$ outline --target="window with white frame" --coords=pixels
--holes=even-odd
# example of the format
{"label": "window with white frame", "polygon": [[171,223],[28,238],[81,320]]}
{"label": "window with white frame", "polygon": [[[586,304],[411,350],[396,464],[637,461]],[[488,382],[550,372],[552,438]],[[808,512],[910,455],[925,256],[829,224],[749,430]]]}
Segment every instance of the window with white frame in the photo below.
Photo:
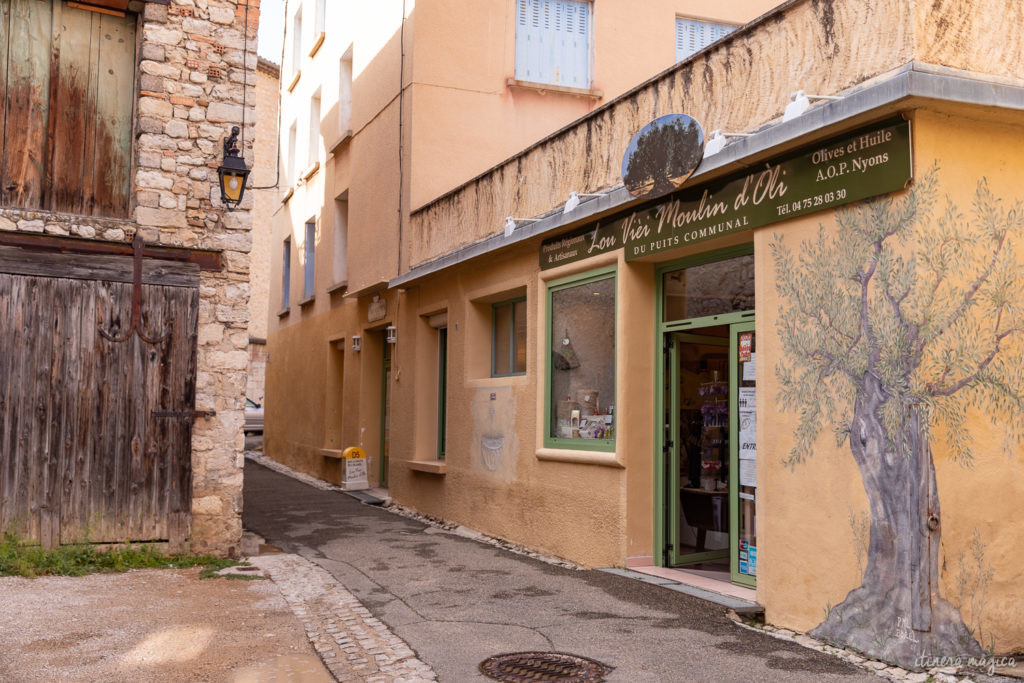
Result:
{"label": "window with white frame", "polygon": [[312,167],[319,159],[321,102],[320,92],[319,88],[311,99],[310,104],[309,133],[307,168]]}
{"label": "window with white frame", "polygon": [[316,230],[316,220],[313,219],[305,223],[305,229],[303,250],[304,258],[304,274],[303,297],[305,300],[314,295],[315,258]]}
{"label": "window with white frame", "polygon": [[300,68],[302,57],[302,9],[301,4],[293,16],[291,42],[292,40],[292,54],[291,71],[294,75]]}
{"label": "window with white frame", "polygon": [[315,0],[316,4],[315,12],[314,35],[314,39],[318,40],[320,35],[325,33],[325,26],[326,0]]}
{"label": "window with white frame", "polygon": [[352,129],[352,46],[350,46],[340,61],[338,98],[338,113],[339,135],[344,136]]}
{"label": "window with white frame", "polygon": [[517,0],[515,76],[517,80],[587,89],[591,87],[590,65],[591,61],[591,2],[576,0]]}
{"label": "window with white frame", "polygon": [[298,169],[297,164],[297,122],[293,122],[289,128],[288,137],[288,165],[286,171],[286,177],[291,184],[295,184],[297,180]]}
{"label": "window with white frame", "polygon": [[717,23],[677,17],[675,35],[675,62],[681,61],[728,34],[737,28],[733,25]]}

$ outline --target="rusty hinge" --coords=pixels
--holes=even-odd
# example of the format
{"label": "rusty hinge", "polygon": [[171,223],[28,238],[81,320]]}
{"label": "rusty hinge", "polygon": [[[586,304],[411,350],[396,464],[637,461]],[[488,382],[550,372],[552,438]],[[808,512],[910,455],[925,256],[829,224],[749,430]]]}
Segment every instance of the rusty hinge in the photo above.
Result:
{"label": "rusty hinge", "polygon": [[217,412],[209,410],[155,410],[150,414],[155,418],[163,418],[180,419],[188,422],[192,422],[198,418],[206,418],[213,417]]}

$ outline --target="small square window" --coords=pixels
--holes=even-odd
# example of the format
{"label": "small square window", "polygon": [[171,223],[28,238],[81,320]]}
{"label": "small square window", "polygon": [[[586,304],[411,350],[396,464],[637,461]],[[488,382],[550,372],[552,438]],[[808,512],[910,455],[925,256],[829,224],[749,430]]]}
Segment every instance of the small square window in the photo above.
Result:
{"label": "small square window", "polygon": [[492,305],[492,376],[496,377],[526,374],[526,339],[527,335],[526,300],[524,298]]}

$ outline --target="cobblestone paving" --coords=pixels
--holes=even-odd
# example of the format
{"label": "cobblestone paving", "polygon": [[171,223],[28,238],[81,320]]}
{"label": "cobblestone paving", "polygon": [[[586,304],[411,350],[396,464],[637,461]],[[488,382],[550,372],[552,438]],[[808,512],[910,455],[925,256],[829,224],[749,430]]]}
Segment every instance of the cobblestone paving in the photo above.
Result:
{"label": "cobblestone paving", "polygon": [[369,683],[415,683],[437,680],[430,666],[421,661],[402,639],[391,633],[387,626],[372,616],[352,594],[336,582],[329,573],[300,556],[291,554],[275,554],[251,558],[251,562],[270,576],[304,626],[311,642],[326,666],[339,682],[362,681]]}

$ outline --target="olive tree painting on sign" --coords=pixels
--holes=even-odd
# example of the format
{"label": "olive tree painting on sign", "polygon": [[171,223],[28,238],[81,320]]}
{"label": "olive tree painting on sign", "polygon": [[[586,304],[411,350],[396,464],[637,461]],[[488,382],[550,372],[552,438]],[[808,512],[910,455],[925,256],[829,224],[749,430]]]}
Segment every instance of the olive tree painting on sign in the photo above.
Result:
{"label": "olive tree painting on sign", "polygon": [[937,207],[935,167],[905,193],[864,202],[836,211],[837,232],[820,231],[794,251],[776,234],[771,245],[780,300],[778,328],[785,359],[777,366],[780,407],[800,415],[788,464],[793,468],[812,455],[822,427],[831,426],[840,447],[847,446],[859,469],[869,505],[869,544],[862,582],[810,633],[832,642],[850,646],[885,660],[910,666],[919,655],[981,654],[981,648],[956,607],[939,594],[939,547],[942,524],[930,438],[942,436],[951,458],[967,469],[973,466],[972,422],[983,416],[1006,431],[1008,448],[1024,436],[1024,371],[1019,347],[1024,331],[1021,293],[1024,288],[1024,253],[1015,253],[1024,242],[1024,210],[1019,202],[1010,208],[991,193],[984,178],[978,183],[972,208],[963,215],[949,198]]}

